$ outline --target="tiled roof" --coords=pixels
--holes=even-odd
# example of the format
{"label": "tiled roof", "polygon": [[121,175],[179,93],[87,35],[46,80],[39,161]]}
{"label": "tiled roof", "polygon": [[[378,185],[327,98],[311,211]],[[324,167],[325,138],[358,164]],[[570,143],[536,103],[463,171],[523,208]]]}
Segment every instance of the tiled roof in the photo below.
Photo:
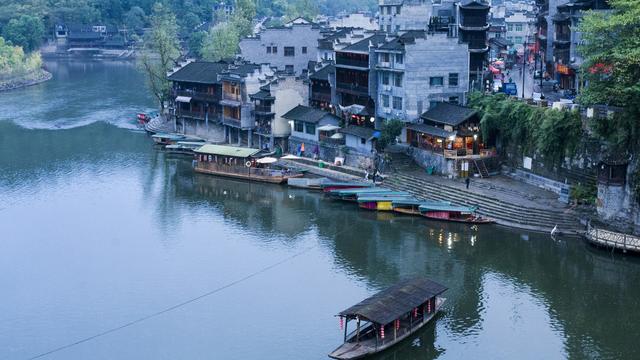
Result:
{"label": "tiled roof", "polygon": [[423,124],[407,124],[407,129],[413,130],[419,132],[437,137],[442,138],[447,138],[457,133],[453,132],[449,132],[437,127],[432,126]]}
{"label": "tiled roof", "polygon": [[346,134],[355,136],[366,139],[370,139],[374,137],[377,137],[378,131],[374,129],[360,126],[351,125],[339,130],[339,132]]}
{"label": "tiled roof", "polygon": [[434,107],[430,109],[421,115],[422,119],[437,123],[455,126],[459,125],[478,113],[474,109],[458,105],[442,102],[440,102]]}
{"label": "tiled roof", "polygon": [[348,46],[339,51],[346,52],[368,52],[369,48],[369,44],[371,43],[375,46],[385,41],[386,35],[384,34],[375,34],[355,43]]}
{"label": "tiled roof", "polygon": [[261,90],[254,94],[251,94],[250,97],[251,99],[264,100],[273,100],[276,98],[271,95],[270,91],[265,90],[261,89]]}
{"label": "tiled roof", "polygon": [[329,64],[311,74],[309,77],[311,79],[328,81],[330,75],[335,73],[335,67],[333,64]]}
{"label": "tiled roof", "polygon": [[324,118],[328,116],[335,118],[339,120],[337,117],[327,112],[302,105],[298,105],[297,106],[281,116],[286,119],[306,122],[311,123],[317,123]]}
{"label": "tiled roof", "polygon": [[215,62],[196,61],[186,65],[169,76],[168,79],[172,81],[190,82],[195,83],[214,84],[218,83],[218,75],[223,71],[227,69],[229,65],[227,63]]}

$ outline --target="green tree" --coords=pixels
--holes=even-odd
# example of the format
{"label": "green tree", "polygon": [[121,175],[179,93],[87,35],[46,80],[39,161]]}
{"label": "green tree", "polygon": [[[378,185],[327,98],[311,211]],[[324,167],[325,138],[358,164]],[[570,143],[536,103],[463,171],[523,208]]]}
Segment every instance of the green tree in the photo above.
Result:
{"label": "green tree", "polygon": [[396,119],[392,119],[385,122],[384,123],[381,130],[381,134],[376,143],[377,150],[381,152],[389,145],[393,144],[398,136],[401,134],[404,123],[401,121]]}
{"label": "green tree", "polygon": [[137,32],[143,29],[147,21],[147,18],[145,12],[142,8],[137,6],[133,6],[125,13],[124,17],[123,22],[129,31]]}
{"label": "green tree", "polygon": [[37,49],[40,45],[44,36],[44,26],[41,20],[37,17],[25,15],[21,15],[19,18],[10,20],[3,30],[3,37],[15,45],[20,46],[28,52],[30,52]]}
{"label": "green tree", "polygon": [[235,56],[238,47],[240,36],[236,27],[231,23],[222,23],[211,29],[205,38],[201,51],[201,55],[205,60],[214,61]]}
{"label": "green tree", "polygon": [[636,0],[609,0],[612,12],[587,12],[580,24],[579,30],[582,34],[583,45],[579,49],[584,58],[581,72],[588,84],[583,90],[579,98],[580,102],[585,105],[602,104],[617,106],[624,108],[623,112],[605,119],[599,119],[593,124],[596,131],[603,139],[607,140],[617,149],[631,149],[637,152],[640,148],[640,69],[640,2]]}
{"label": "green tree", "polygon": [[196,31],[191,34],[188,41],[188,47],[191,55],[201,56],[202,52],[202,48],[205,40],[207,36],[207,31]]}
{"label": "green tree", "polygon": [[164,102],[169,99],[170,89],[170,84],[166,74],[175,66],[180,55],[177,33],[178,29],[175,16],[169,8],[157,2],[153,9],[153,12],[150,18],[151,28],[146,34],[145,45],[145,50],[140,59],[140,63],[147,75],[150,90],[159,102],[161,110],[164,110]]}

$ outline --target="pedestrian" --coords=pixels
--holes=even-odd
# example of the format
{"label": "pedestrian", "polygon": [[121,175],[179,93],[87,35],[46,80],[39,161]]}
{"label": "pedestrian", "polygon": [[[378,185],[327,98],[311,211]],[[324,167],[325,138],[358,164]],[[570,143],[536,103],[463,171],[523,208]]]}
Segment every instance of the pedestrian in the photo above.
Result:
{"label": "pedestrian", "polygon": [[469,189],[470,183],[470,177],[468,177],[465,179],[466,189]]}

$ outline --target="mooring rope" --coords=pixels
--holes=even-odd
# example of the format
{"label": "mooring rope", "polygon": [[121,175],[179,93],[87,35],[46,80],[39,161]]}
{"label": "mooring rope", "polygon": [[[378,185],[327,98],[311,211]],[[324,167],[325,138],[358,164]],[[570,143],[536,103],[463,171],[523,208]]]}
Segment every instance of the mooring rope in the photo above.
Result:
{"label": "mooring rope", "polygon": [[309,247],[286,258],[256,271],[243,277],[212,290],[205,293],[182,302],[153,313],[93,335],[39,354],[27,359],[30,360],[41,358],[63,350],[68,349],[92,340],[118,331],[155,317],[182,307],[217,293],[238,284],[248,280],[254,277],[292,260],[318,247],[319,244]]}

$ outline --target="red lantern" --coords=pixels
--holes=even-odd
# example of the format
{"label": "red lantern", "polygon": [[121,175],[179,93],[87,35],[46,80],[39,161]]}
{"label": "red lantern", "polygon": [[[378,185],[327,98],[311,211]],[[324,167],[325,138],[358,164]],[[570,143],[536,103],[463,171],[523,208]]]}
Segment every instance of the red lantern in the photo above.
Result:
{"label": "red lantern", "polygon": [[400,320],[398,319],[396,320],[395,321],[395,329],[398,330],[400,329]]}
{"label": "red lantern", "polygon": [[428,301],[427,306],[427,312],[430,313],[431,313],[431,301]]}
{"label": "red lantern", "polygon": [[414,308],[413,313],[414,318],[418,316],[417,315],[418,309],[416,308]]}
{"label": "red lantern", "polygon": [[343,317],[341,316],[339,317],[340,323],[340,329],[342,330],[344,326]]}
{"label": "red lantern", "polygon": [[384,326],[381,326],[380,331],[381,340],[382,338],[383,340],[385,336],[384,331]]}

